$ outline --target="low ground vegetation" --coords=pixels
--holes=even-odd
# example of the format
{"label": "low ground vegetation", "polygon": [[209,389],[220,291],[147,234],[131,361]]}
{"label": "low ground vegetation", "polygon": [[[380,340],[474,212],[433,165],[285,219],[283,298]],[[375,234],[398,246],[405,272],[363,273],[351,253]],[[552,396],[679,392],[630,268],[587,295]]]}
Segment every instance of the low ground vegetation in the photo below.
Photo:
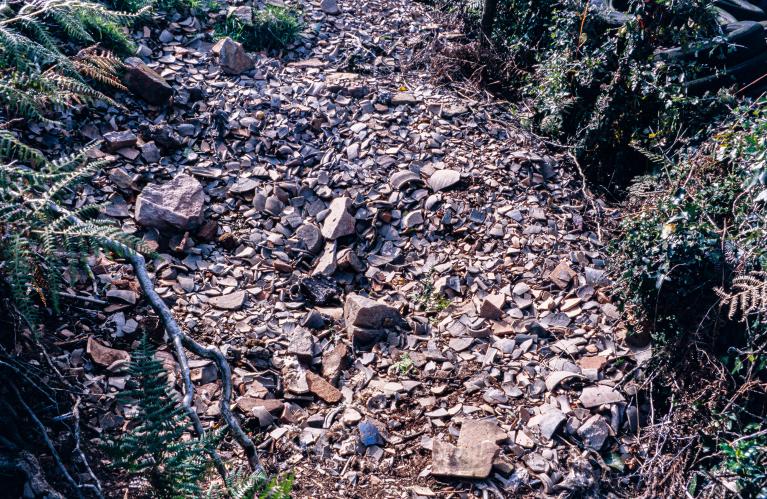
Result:
{"label": "low ground vegetation", "polygon": [[[753,498],[767,493],[765,430],[767,365],[765,323],[765,234],[764,204],[767,199],[765,163],[765,101],[748,97],[758,94],[758,73],[752,82],[700,87],[726,70],[735,50],[719,24],[716,12],[697,0],[674,2],[628,2],[620,12],[597,8],[601,3],[565,0],[538,2],[511,0],[497,2],[495,22],[489,32],[480,5],[469,3],[460,11],[468,39],[461,44],[444,47],[439,57],[444,78],[468,77],[520,102],[521,116],[534,131],[559,143],[592,182],[592,189],[608,192],[625,205],[626,215],[620,223],[614,249],[615,292],[621,296],[633,343],[643,344],[651,339],[656,352],[651,364],[637,377],[655,405],[656,419],[642,436],[651,443],[632,481],[624,484],[636,493],[705,496],[734,493]],[[480,65],[471,53],[480,53],[494,62]]]}
{"label": "low ground vegetation", "polygon": [[222,37],[227,36],[240,43],[249,51],[256,51],[278,49],[282,49],[294,42],[302,28],[302,23],[298,14],[290,9],[274,5],[268,5],[259,9],[249,9],[249,16],[228,15],[215,26],[215,37]]}

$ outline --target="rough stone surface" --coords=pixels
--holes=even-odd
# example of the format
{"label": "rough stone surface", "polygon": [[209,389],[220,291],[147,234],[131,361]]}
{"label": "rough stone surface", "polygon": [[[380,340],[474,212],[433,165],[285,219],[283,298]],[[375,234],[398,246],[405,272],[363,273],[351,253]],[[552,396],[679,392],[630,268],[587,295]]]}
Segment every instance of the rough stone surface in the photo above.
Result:
{"label": "rough stone surface", "polygon": [[135,95],[154,105],[162,105],[167,103],[173,94],[173,89],[161,75],[145,64],[138,57],[130,57],[124,60],[125,70],[122,80],[123,84]]}
{"label": "rough stone surface", "polygon": [[337,378],[346,366],[349,353],[349,347],[344,343],[339,343],[333,348],[323,353],[322,360],[322,375],[328,379],[332,380]]}
{"label": "rough stone surface", "polygon": [[239,75],[254,68],[254,61],[246,52],[241,43],[235,41],[228,37],[225,37],[215,44],[212,51],[218,54],[219,58],[219,64],[224,72],[231,75]]}
{"label": "rough stone surface", "polygon": [[578,428],[577,433],[581,438],[585,446],[597,451],[601,450],[610,434],[610,430],[609,426],[603,417],[598,414],[591,417]]}
{"label": "rough stone surface", "polygon": [[209,302],[215,308],[226,310],[238,310],[243,306],[246,295],[245,291],[237,291],[221,296],[212,297]]}
{"label": "rough stone surface", "polygon": [[498,320],[503,316],[503,308],[505,301],[505,296],[501,294],[491,294],[484,298],[478,315],[483,318]]}
{"label": "rough stone surface", "polygon": [[306,372],[306,379],[310,391],[325,402],[333,404],[339,402],[343,396],[340,391],[320,376],[312,372]]}
{"label": "rough stone surface", "polygon": [[104,144],[106,149],[110,152],[115,152],[121,149],[134,146],[137,142],[137,136],[129,130],[125,130],[123,131],[119,131],[109,132],[103,135]]}
{"label": "rough stone surface", "polygon": [[476,444],[466,447],[459,447],[436,439],[433,443],[432,456],[432,474],[438,476],[481,479],[487,478],[490,474],[494,459],[500,448],[494,442],[484,440]]}
{"label": "rough stone surface", "polygon": [[[203,16],[176,16],[161,24],[139,23],[130,34],[138,44],[140,57],[173,87],[172,107],[160,109],[117,93],[113,97],[126,107],[95,106],[76,120],[76,128],[44,137],[54,155],[71,144],[98,140],[110,129],[131,132],[138,141],[92,154],[112,154],[115,164],[78,189],[72,204],[104,204],[104,212],[162,256],[148,265],[159,294],[191,337],[221,350],[230,361],[234,409],[250,431],[264,434],[263,462],[288,463],[300,483],[310,483],[312,497],[413,495],[416,483],[435,497],[476,495],[480,489],[495,497],[540,496],[580,490],[582,478],[598,490],[605,476],[596,460],[584,459],[572,444],[598,446],[585,423],[598,414],[611,429],[599,452],[635,458],[636,435],[649,417],[646,405],[622,404],[633,384],[624,378],[652,352],[626,343],[625,317],[611,301],[607,251],[611,228],[596,221],[594,207],[562,151],[551,149],[523,129],[504,104],[466,87],[435,85],[430,68],[406,64],[424,47],[462,48],[463,43],[428,6],[405,0],[343,3],[340,14],[325,14],[319,0],[301,4],[305,27],[297,44],[252,56],[253,67],[235,78],[224,72],[205,34],[226,15],[248,21],[253,6],[239,2]],[[127,352],[140,329],[155,328],[151,312],[136,293],[135,278],[122,261],[103,258],[91,264],[100,284],[95,293],[89,280],[78,281],[66,290],[79,298],[104,300],[87,306],[97,312],[88,332],[104,344]],[[203,186],[205,222],[198,228],[150,227],[135,223],[137,196],[146,185],[144,197],[182,173]],[[127,380],[93,361],[76,340],[83,332],[72,327],[57,330],[56,362],[99,400],[112,399]],[[429,457],[445,456],[441,441],[477,458],[473,440],[499,446],[500,451],[458,474],[490,474],[481,481],[430,477]],[[194,367],[195,406],[205,427],[220,424],[221,379],[213,379],[210,362]],[[112,404],[96,404],[88,422],[107,429],[124,425],[122,409]],[[616,219],[613,207],[594,198],[601,217]],[[314,346],[293,341],[299,328],[310,331]],[[174,217],[189,207],[186,200],[165,212]],[[156,199],[161,206],[176,195],[170,190]],[[202,212],[202,204],[182,225]]]}
{"label": "rough stone surface", "polygon": [[403,324],[403,320],[397,309],[385,304],[357,294],[352,293],[347,296],[344,306],[343,316],[350,338],[361,343],[370,343],[377,340],[382,334],[382,330],[386,328],[392,328]]}
{"label": "rough stone surface", "polygon": [[355,221],[353,216],[347,211],[351,205],[351,199],[344,197],[333,199],[329,207],[330,212],[324,222],[321,233],[323,237],[329,240],[334,240],[344,236],[350,235],[355,232]]}
{"label": "rough stone surface", "polygon": [[462,423],[457,445],[459,447],[469,447],[483,441],[488,441],[497,444],[505,440],[509,436],[498,425],[496,421],[490,420],[475,420],[467,419]]}
{"label": "rough stone surface", "polygon": [[114,371],[118,368],[127,368],[131,358],[129,352],[108,347],[89,336],[87,344],[87,352],[96,364]]}
{"label": "rough stone surface", "polygon": [[181,230],[189,230],[199,227],[203,220],[205,198],[202,186],[195,178],[185,174],[180,174],[164,184],[146,186],[137,198],[135,212],[136,222],[146,227],[155,227],[160,229],[173,228]]}
{"label": "rough stone surface", "polygon": [[610,386],[598,385],[600,386],[591,386],[584,388],[580,398],[582,405],[587,408],[596,407],[600,405],[621,402],[625,401],[624,396]]}

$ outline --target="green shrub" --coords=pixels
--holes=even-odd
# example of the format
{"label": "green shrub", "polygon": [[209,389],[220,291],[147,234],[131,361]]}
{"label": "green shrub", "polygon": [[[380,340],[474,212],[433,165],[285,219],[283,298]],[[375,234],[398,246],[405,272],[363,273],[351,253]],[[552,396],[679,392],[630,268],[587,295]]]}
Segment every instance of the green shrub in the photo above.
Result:
{"label": "green shrub", "polygon": [[618,182],[621,187],[635,175],[644,171],[647,165],[631,148],[631,144],[677,150],[702,138],[699,134],[723,108],[730,98],[726,94],[695,97],[686,94],[684,83],[710,69],[698,63],[670,64],[653,58],[656,49],[677,46],[684,47],[720,36],[721,30],[708,3],[701,0],[630,2],[631,15],[622,27],[616,28],[588,0],[509,0],[501,3],[492,36],[496,48],[504,52],[511,79],[504,88],[531,102],[532,116],[531,125],[540,132],[570,145],[587,174],[597,181]]}
{"label": "green shrub", "polygon": [[253,11],[252,21],[248,22],[231,15],[216,26],[214,34],[216,38],[227,36],[243,44],[247,51],[255,51],[285,48],[295,41],[302,28],[302,23],[295,12],[286,8],[267,4],[265,8]]}
{"label": "green shrub", "polygon": [[723,471],[735,475],[739,493],[744,497],[767,497],[767,438],[763,432],[762,425],[751,425],[752,434],[746,434],[733,443],[720,443],[720,450],[725,456],[722,466]]}
{"label": "green shrub", "polygon": [[[657,387],[673,386],[672,392],[658,387],[652,394],[657,408],[671,411],[663,432],[673,434],[677,443],[693,437],[696,458],[686,462],[688,489],[710,493],[726,481],[744,497],[758,497],[767,488],[767,478],[763,472],[767,457],[762,431],[767,413],[767,398],[761,388],[767,381],[767,313],[758,297],[767,287],[763,274],[767,244],[764,203],[767,180],[765,170],[767,117],[762,102],[734,112],[729,125],[720,129],[695,153],[675,163],[645,152],[658,166],[659,173],[637,180],[631,190],[621,233],[613,247],[613,259],[620,278],[618,284],[632,334],[652,335],[655,345],[655,361],[651,370]],[[749,299],[738,302],[733,313],[728,306],[719,311],[732,293],[744,290],[732,286],[748,281]],[[671,397],[696,400],[681,412],[667,402]],[[660,449],[665,453],[686,452],[683,448],[670,445]]]}

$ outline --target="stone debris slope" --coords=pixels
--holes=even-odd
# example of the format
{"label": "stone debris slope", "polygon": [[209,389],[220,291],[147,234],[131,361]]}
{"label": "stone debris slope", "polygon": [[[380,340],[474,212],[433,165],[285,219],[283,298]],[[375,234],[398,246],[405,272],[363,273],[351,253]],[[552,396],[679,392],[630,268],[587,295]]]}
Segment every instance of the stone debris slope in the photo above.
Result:
{"label": "stone debris slope", "polygon": [[[264,460],[274,471],[294,470],[298,497],[451,497],[464,492],[484,497],[533,496],[595,490],[610,467],[620,468],[640,413],[622,376],[633,359],[624,343],[619,311],[606,294],[604,245],[593,230],[592,211],[576,177],[514,122],[502,107],[433,84],[428,71],[407,66],[425,39],[447,36],[422,5],[405,0],[323,3],[301,5],[307,26],[300,43],[277,58],[242,52],[237,43],[205,41],[199,20],[178,18],[162,30],[144,29],[140,54],[155,75],[141,80],[175,88],[172,105],[138,106],[112,120],[113,131],[86,125],[81,134],[105,139],[104,154],[114,154],[120,161],[97,182],[90,198],[107,200],[106,212],[157,249],[156,286],[194,338],[220,347],[233,363],[236,392],[235,409],[258,441]],[[109,298],[100,340],[89,342],[91,383],[110,401],[126,381],[109,367],[124,354],[102,344],[130,344],[139,330],[152,327],[126,268],[103,259],[94,271]],[[196,406],[204,422],[216,419],[220,392],[214,365],[193,360],[193,378],[198,387]],[[104,430],[121,425],[126,409],[114,404],[97,422]]]}

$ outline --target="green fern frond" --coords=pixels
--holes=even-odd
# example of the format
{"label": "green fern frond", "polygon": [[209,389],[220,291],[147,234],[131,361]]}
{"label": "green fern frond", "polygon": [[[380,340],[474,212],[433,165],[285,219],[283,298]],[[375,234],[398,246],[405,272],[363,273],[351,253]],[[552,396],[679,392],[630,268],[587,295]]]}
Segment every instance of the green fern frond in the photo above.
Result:
{"label": "green fern frond", "polygon": [[33,284],[29,278],[33,275],[34,263],[31,244],[28,238],[20,234],[15,234],[12,238],[8,259],[10,262],[10,283],[11,291],[15,305],[18,310],[30,324],[39,324],[39,313],[34,298],[34,294]]}
{"label": "green fern frond", "polygon": [[162,363],[156,358],[154,349],[144,335],[138,347],[132,354],[129,369],[130,376],[126,389],[119,395],[123,403],[134,405],[137,411],[135,428],[107,443],[104,447],[113,458],[115,466],[122,468],[132,474],[148,476],[155,493],[160,497],[189,498],[201,497],[199,482],[210,467],[209,453],[219,444],[224,432],[209,432],[205,437],[186,440],[182,439],[183,434],[189,431],[190,425],[177,397],[168,384],[168,376]]}
{"label": "green fern frond", "polygon": [[83,178],[92,174],[104,165],[110,162],[107,160],[101,160],[85,164],[79,168],[68,173],[52,184],[38,201],[40,209],[46,209],[51,201],[59,196],[61,192],[82,180]]}
{"label": "green fern frond", "polygon": [[[72,96],[69,100],[81,103],[92,103],[98,100],[102,100],[116,107],[122,107],[106,95],[82,82],[62,75],[52,75],[51,77],[56,83],[61,90],[66,90]],[[84,75],[92,78],[100,83],[116,87],[122,90],[124,87],[115,79],[113,83],[106,74],[91,72],[82,69],[88,65],[78,64],[78,69]]]}
{"label": "green fern frond", "polygon": [[90,152],[100,147],[101,143],[100,141],[94,141],[74,153],[64,156],[52,161],[49,163],[51,172],[69,171],[77,166],[84,161]]}
{"label": "green fern frond", "polygon": [[28,120],[51,123],[55,124],[56,122],[45,117],[42,113],[40,104],[32,96],[21,89],[16,87],[12,80],[4,77],[0,77],[0,105],[9,115],[24,118]]}
{"label": "green fern frond", "polygon": [[62,30],[66,33],[68,37],[76,41],[91,43],[95,41],[80,18],[80,9],[72,10],[61,8],[49,10],[49,15]]}
{"label": "green fern frond", "polygon": [[47,161],[44,155],[38,150],[28,146],[21,142],[10,132],[0,130],[0,160],[17,160],[29,163],[33,166],[39,166],[45,164]]}

